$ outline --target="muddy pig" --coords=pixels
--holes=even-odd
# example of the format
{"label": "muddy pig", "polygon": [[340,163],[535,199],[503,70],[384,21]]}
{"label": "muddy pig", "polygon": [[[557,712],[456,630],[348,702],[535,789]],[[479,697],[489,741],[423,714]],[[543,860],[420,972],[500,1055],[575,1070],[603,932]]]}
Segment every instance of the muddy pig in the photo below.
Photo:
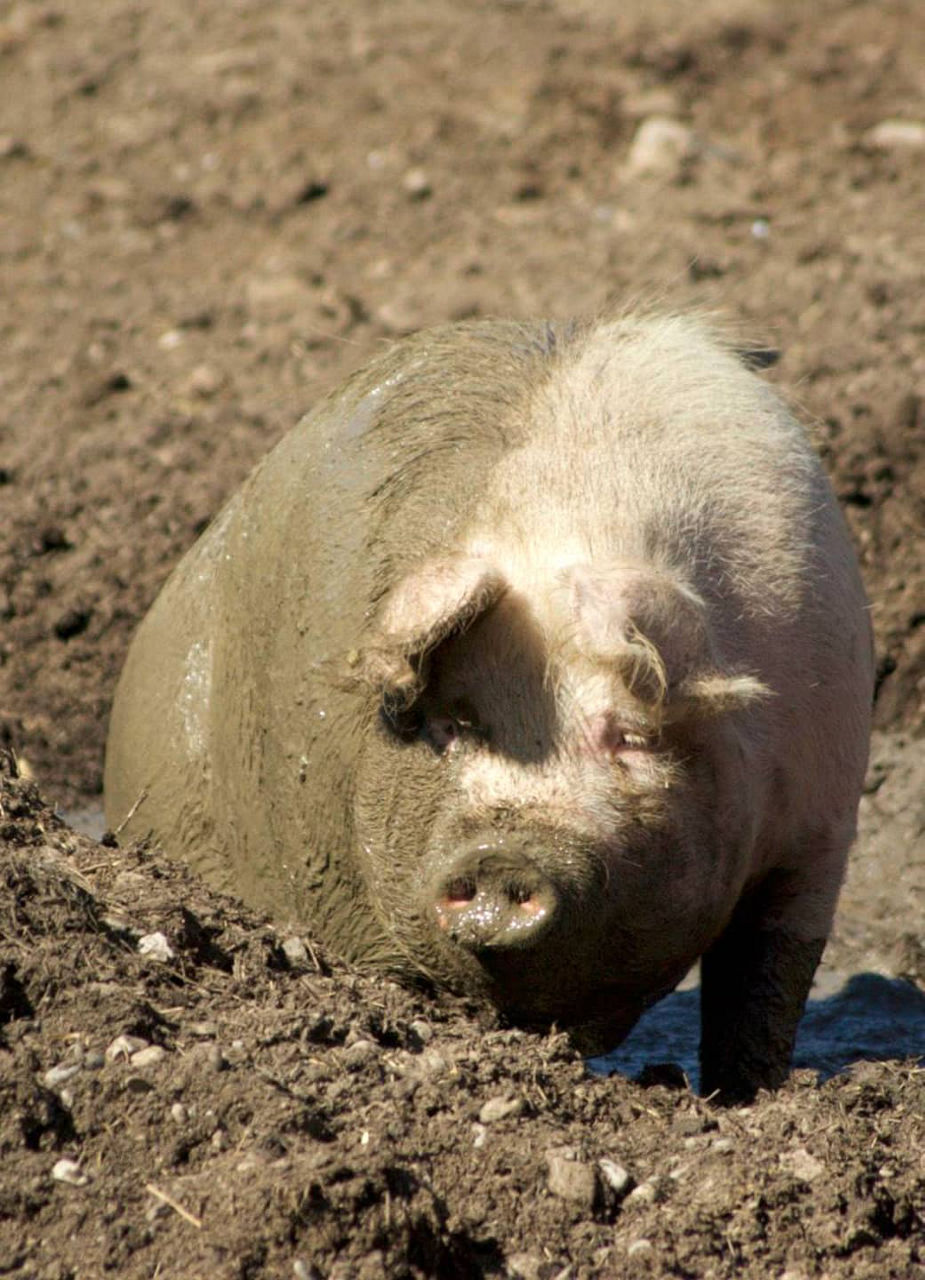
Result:
{"label": "muddy pig", "polygon": [[132,836],[150,835],[217,885],[282,918],[310,923],[345,958],[398,975],[419,975],[492,1001],[522,1026],[569,1025],[584,1049],[609,1047],[702,956],[702,1088],[740,1099],[785,1078],[798,1019],[832,919],[866,765],[872,678],[870,627],[855,560],[833,496],[804,433],[779,397],[698,318],[632,314],[581,325],[466,322],[402,340],[320,404],[263,461],[175,571],[135,637],[114,701],[106,767],[106,819]]}

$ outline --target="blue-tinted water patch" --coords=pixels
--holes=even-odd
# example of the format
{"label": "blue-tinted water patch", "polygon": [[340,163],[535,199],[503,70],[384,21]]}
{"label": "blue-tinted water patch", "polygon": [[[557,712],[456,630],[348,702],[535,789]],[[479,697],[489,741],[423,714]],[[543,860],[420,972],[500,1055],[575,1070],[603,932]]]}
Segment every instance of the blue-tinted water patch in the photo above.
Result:
{"label": "blue-tinted water patch", "polygon": [[[823,1080],[862,1060],[925,1059],[925,994],[911,983],[871,973],[852,974],[833,995],[809,1001],[798,1033],[793,1066],[815,1070]],[[647,1064],[673,1062],[683,1069],[695,1090],[700,1086],[697,1056],[699,1037],[699,988],[672,993],[646,1013],[629,1036],[615,1051],[589,1060],[590,1069],[603,1074],[616,1073],[635,1078]]]}

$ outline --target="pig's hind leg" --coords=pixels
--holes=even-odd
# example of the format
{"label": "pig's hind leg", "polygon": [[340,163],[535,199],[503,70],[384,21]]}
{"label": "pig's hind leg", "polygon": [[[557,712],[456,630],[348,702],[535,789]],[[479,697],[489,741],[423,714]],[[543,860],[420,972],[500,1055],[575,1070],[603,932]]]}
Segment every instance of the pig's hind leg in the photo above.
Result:
{"label": "pig's hind leg", "polygon": [[701,961],[701,1092],[724,1103],[749,1102],[760,1088],[777,1088],[788,1075],[796,1031],[826,939],[827,929],[820,929],[820,936],[807,939],[804,931],[787,928],[786,911],[781,912],[781,898],[790,896],[777,876],[772,876],[739,905],[726,929]]}

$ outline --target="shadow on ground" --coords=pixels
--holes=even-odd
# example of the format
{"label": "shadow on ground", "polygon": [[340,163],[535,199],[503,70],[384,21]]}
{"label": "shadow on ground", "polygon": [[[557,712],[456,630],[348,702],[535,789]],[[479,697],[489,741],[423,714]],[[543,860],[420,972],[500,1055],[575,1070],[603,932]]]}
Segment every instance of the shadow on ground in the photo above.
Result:
{"label": "shadow on ground", "polygon": [[[867,972],[849,976],[833,995],[809,1001],[797,1037],[793,1067],[816,1071],[825,1080],[861,1060],[925,1059],[925,994],[910,982]],[[647,1064],[670,1061],[679,1064],[695,1089],[699,1087],[698,1049],[699,1035],[699,987],[672,993],[645,1014],[628,1039],[613,1052],[590,1060],[593,1071],[636,1077]]]}

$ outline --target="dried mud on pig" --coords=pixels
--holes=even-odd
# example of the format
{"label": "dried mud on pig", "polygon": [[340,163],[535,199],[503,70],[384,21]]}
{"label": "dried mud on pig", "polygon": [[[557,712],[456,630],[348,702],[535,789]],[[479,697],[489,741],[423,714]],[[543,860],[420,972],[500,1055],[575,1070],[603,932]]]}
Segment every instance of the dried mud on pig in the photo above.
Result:
{"label": "dried mud on pig", "polygon": [[[871,604],[878,662],[875,750],[854,854],[821,974],[826,982],[869,971],[922,986],[925,895],[923,784],[923,339],[925,32],[919,0],[716,0],[704,6],[587,0],[459,5],[446,0],[215,6],[61,3],[12,3],[0,11],[0,729],[59,806],[99,806],[107,711],[130,636],[174,565],[282,431],[396,335],[465,317],[593,314],[655,290],[673,307],[715,307],[782,353],[777,378],[797,393],[850,526]],[[805,1075],[746,1109],[714,1112],[684,1089],[591,1078],[562,1042],[483,1025],[459,1009],[350,972],[210,891],[152,850],[104,848],[67,829],[27,782],[5,775],[0,804],[0,1273],[31,1277],[613,1276],[915,1277],[923,1274],[922,1071],[899,1062],[862,1063],[818,1087]]]}

